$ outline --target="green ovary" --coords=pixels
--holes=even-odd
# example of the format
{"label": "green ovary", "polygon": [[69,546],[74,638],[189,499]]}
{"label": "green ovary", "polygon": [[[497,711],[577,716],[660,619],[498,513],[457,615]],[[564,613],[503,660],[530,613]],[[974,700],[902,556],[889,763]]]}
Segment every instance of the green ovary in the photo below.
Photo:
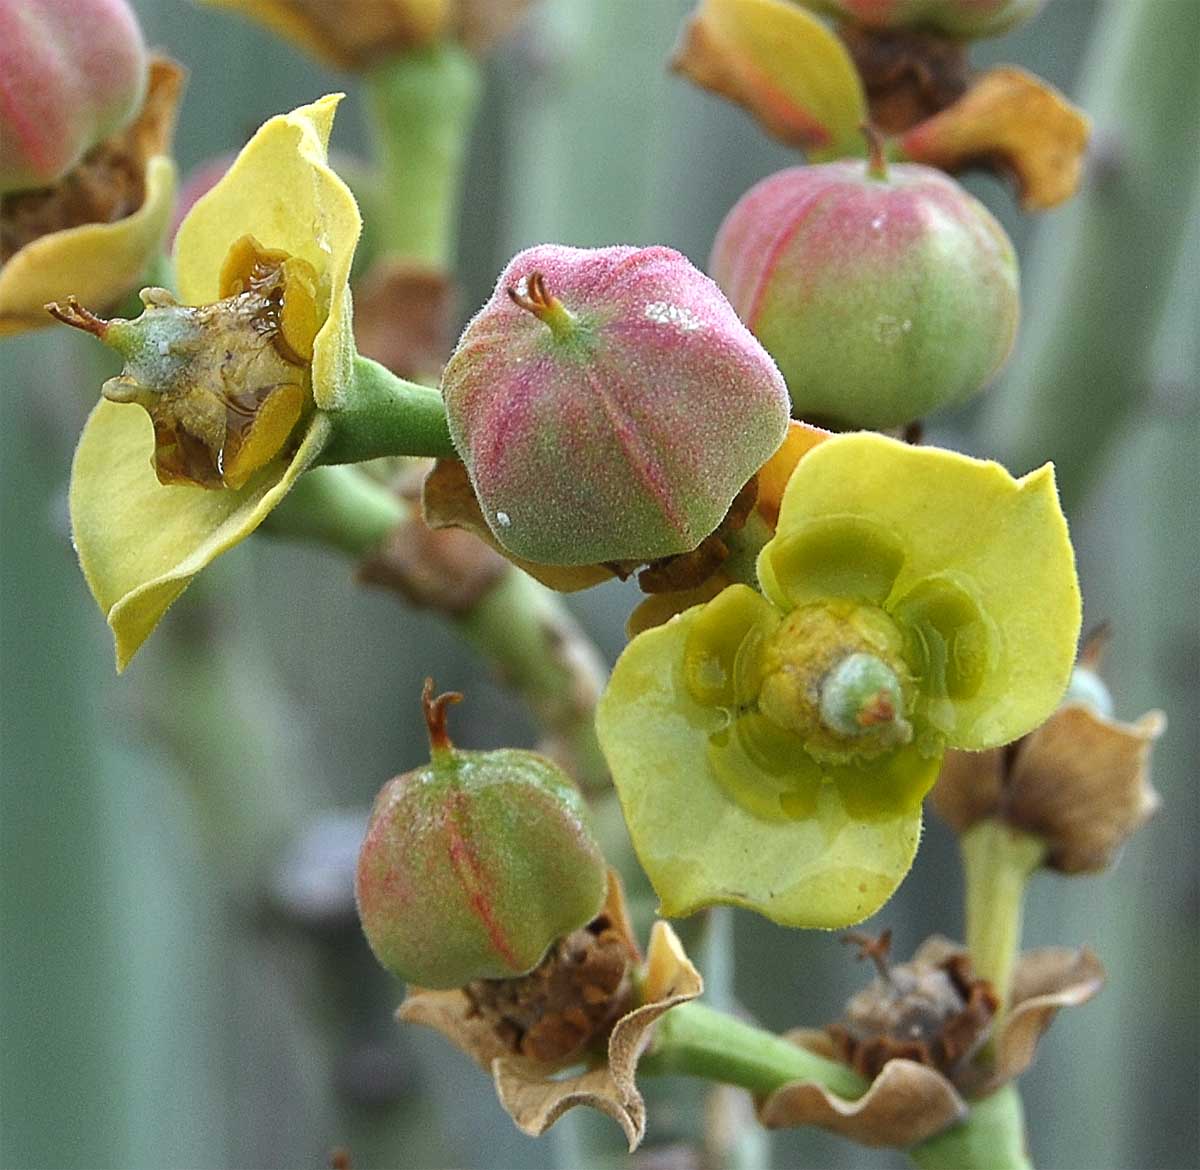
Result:
{"label": "green ovary", "polygon": [[854,817],[873,819],[916,808],[936,774],[940,752],[914,748],[910,715],[919,698],[904,651],[913,640],[882,608],[836,599],[801,606],[785,616],[759,595],[744,587],[733,587],[697,614],[687,639],[683,659],[683,682],[692,700],[721,714],[720,727],[709,732],[707,756],[713,777],[739,805],[763,820],[798,820],[820,816],[822,806],[832,802]]}

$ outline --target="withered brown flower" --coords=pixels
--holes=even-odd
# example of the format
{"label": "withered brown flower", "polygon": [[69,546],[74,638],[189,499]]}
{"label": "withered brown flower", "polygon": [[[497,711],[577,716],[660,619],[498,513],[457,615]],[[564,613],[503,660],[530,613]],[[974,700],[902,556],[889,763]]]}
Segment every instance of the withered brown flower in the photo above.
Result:
{"label": "withered brown flower", "polygon": [[492,1075],[500,1102],[523,1133],[539,1137],[569,1108],[586,1104],[607,1114],[620,1124],[633,1151],[646,1131],[645,1105],[634,1080],[638,1061],[650,1040],[654,1023],[664,1012],[701,994],[702,980],[669,924],[660,920],[653,927],[646,961],[640,965],[618,877],[610,872],[608,899],[600,915],[587,927],[560,941],[534,973],[515,980],[478,982],[461,989],[435,992],[413,987],[397,1012],[398,1020],[423,1024],[439,1031]]}
{"label": "withered brown flower", "polygon": [[1132,724],[1113,719],[1080,702],[1067,702],[1033,732],[1008,746],[979,753],[949,751],[930,799],[937,812],[960,834],[986,818],[995,818],[1045,841],[1047,850],[1046,866],[1070,874],[1100,872],[1111,864],[1123,843],[1159,808],[1160,797],[1149,781],[1150,749],[1167,725],[1162,711],[1150,711]]}
{"label": "withered brown flower", "polygon": [[[953,1055],[953,1080],[936,1066],[937,1044],[953,1038],[945,1035],[912,1047],[907,1054],[883,1061],[867,1092],[857,1100],[844,1098],[813,1082],[799,1081],[781,1087],[759,1102],[759,1120],[770,1129],[815,1124],[864,1145],[907,1148],[931,1137],[967,1116],[968,1100],[987,1096],[1022,1073],[1032,1063],[1038,1042],[1060,1009],[1088,1002],[1103,986],[1104,970],[1090,949],[1046,948],[1024,953],[1014,971],[1011,1002],[996,1035],[972,1035],[966,1048],[977,1054],[981,1040],[989,1039],[988,1059],[963,1060],[954,1043],[942,1046],[943,1054]],[[963,979],[965,950],[948,940],[934,935],[920,947],[909,964],[895,968],[893,974],[907,968],[905,979],[921,989],[937,988],[936,972],[950,973],[951,982]],[[827,1030],[800,1029],[789,1034],[791,1041],[823,1057],[844,1060],[847,1054],[846,1023]],[[964,982],[968,997],[961,1007],[945,1016],[951,1034],[962,1031],[964,1010],[973,1015],[968,1006],[979,981]],[[878,1013],[902,1019],[892,993],[885,989],[881,997],[887,1010]],[[856,1026],[861,1029],[864,1003],[858,1002]],[[897,1045],[905,1038],[892,1036]]]}

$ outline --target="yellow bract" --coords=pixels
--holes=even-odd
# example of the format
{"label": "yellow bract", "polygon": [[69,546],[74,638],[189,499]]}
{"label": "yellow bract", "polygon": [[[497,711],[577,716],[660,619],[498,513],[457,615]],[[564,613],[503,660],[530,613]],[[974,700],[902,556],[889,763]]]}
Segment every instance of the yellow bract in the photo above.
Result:
{"label": "yellow bract", "polygon": [[[89,417],[74,461],[70,495],[73,535],[86,580],[114,632],[118,671],[124,668],[167,609],[198,571],[253,531],[321,452],[332,428],[321,409],[316,410],[298,447],[285,449],[236,491],[160,485],[152,465],[153,428],[144,410],[102,401]],[[354,354],[349,287],[350,266],[361,223],[353,195],[326,163],[326,146],[339,95],[269,120],[249,142],[222,180],[195,205],[177,232],[175,255],[180,300],[198,306],[220,300],[222,274],[230,249],[249,234],[264,246],[304,260],[316,275],[316,311],[321,324],[312,345],[312,393],[318,408],[336,408],[351,377]]]}
{"label": "yellow bract", "polygon": [[354,354],[349,285],[350,268],[362,224],[357,205],[348,187],[327,164],[327,143],[340,95],[333,95],[268,121],[249,142],[220,181],[195,204],[179,228],[175,244],[176,275],[181,302],[200,305],[217,301],[221,296],[221,274],[229,251],[243,236],[252,235],[263,248],[281,251],[307,261],[318,274],[318,312],[325,318],[313,345],[312,385],[317,408],[336,408],[349,381]]}
{"label": "yellow bract", "polygon": [[[759,555],[758,572],[764,593],[777,605],[788,610],[801,600],[804,538],[820,541],[820,532],[836,532],[847,542],[840,552],[834,539],[821,553],[822,563],[808,570],[808,583],[820,574],[827,588],[851,589],[926,631],[926,642],[951,625],[963,631],[964,643],[950,645],[952,677],[957,667],[958,691],[950,677],[951,724],[944,728],[948,746],[976,750],[1008,742],[1032,730],[1053,712],[1070,678],[1081,622],[1081,603],[1070,540],[1049,464],[1017,480],[1001,466],[949,451],[914,447],[874,434],[841,436],[817,446],[799,463],[783,497],[777,534]],[[842,571],[855,578],[852,586],[827,584]]]}
{"label": "yellow bract", "polygon": [[863,153],[860,126],[867,116],[866,98],[857,70],[841,41],[815,17],[786,0],[702,0],[687,25],[672,65],[696,83],[744,105],[767,131],[788,144],[805,148],[815,159]]}

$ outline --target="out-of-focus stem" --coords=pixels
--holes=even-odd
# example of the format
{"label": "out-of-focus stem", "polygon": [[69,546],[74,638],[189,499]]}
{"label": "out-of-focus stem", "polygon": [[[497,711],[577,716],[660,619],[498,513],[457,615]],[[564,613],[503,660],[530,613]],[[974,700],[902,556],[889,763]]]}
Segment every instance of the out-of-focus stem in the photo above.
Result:
{"label": "out-of-focus stem", "polygon": [[919,1170],[1033,1170],[1025,1148],[1024,1131],[1024,1113],[1016,1084],[1008,1084],[989,1097],[972,1104],[971,1112],[965,1121],[908,1151],[910,1159]]}
{"label": "out-of-focus stem", "polygon": [[1159,0],[1122,0],[1107,5],[1086,65],[1080,103],[1096,123],[1089,172],[1081,194],[1044,224],[1029,271],[1027,300],[1039,313],[1027,320],[1015,362],[992,400],[981,431],[1011,465],[1022,470],[1055,459],[1060,489],[1069,508],[1077,505],[1119,428],[1144,401],[1151,385],[1151,353],[1171,284],[1173,265],[1200,177],[1200,72],[1194,59],[1200,39],[1200,4]]}
{"label": "out-of-focus stem", "polygon": [[366,76],[368,102],[381,177],[377,232],[382,251],[446,271],[452,264],[467,142],[481,90],[478,63],[461,46],[450,42],[398,56]]}
{"label": "out-of-focus stem", "polygon": [[[557,595],[510,565],[470,608],[448,619],[496,670],[504,682],[525,701],[545,735],[543,748],[563,759],[583,788],[595,789],[608,785],[608,772],[595,735],[593,713],[607,674],[604,660]],[[407,514],[407,507],[392,491],[357,468],[321,468],[306,474],[264,524],[264,530],[282,536],[318,542],[360,560],[376,552]]]}

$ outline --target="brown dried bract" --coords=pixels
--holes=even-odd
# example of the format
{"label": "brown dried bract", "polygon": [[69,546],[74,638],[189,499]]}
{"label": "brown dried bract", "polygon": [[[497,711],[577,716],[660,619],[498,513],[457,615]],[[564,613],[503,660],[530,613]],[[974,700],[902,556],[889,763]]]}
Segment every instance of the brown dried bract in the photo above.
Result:
{"label": "brown dried bract", "polygon": [[968,87],[970,73],[965,42],[919,30],[870,28],[848,23],[838,27],[838,35],[846,46],[861,76],[867,95],[872,122],[886,134],[900,134],[944,109],[960,98]]}
{"label": "brown dried bract", "polygon": [[454,0],[274,0],[255,0],[247,6],[253,15],[303,45],[319,59],[336,68],[362,70],[403,52],[432,43],[444,32]]}
{"label": "brown dried bract", "polygon": [[[485,997],[474,984],[466,990],[434,992],[413,988],[397,1013],[398,1019],[433,1026],[492,1074],[499,1100],[522,1132],[539,1137],[569,1108],[586,1104],[611,1116],[623,1128],[632,1151],[640,1142],[645,1130],[645,1106],[635,1082],[636,1065],[651,1037],[653,1024],[665,1011],[702,993],[702,981],[667,922],[657,922],[652,930],[647,960],[640,972],[636,1004],[612,1023],[604,1056],[585,1044],[581,1053],[542,1061],[526,1052],[531,1036],[536,1036],[532,1049],[562,1050],[581,1029],[563,994],[575,990],[586,1018],[588,999],[599,1000],[616,967],[618,939],[627,963],[636,954],[619,879],[610,871],[609,897],[600,917],[608,921],[595,937],[609,939],[601,950],[581,965],[590,973],[586,979],[560,978],[541,1002],[554,1006],[548,1017],[554,1023],[542,1033],[529,1017],[540,996],[527,984],[523,995],[509,996],[490,988]],[[580,1067],[573,1075],[564,1072],[573,1060]]]}
{"label": "brown dried bract", "polygon": [[517,979],[475,981],[463,989],[475,1012],[487,1020],[512,1053],[543,1065],[569,1060],[594,1041],[607,1035],[618,1018],[627,1012],[634,997],[629,969],[638,957],[631,941],[606,913],[602,913],[588,925],[557,941],[535,970]]}
{"label": "brown dried bract", "polygon": [[429,528],[419,515],[411,515],[391,533],[379,551],[359,565],[357,576],[361,582],[395,590],[411,604],[453,616],[469,613],[509,570],[508,562],[490,546],[466,530],[451,528],[435,531]]}
{"label": "brown dried bract", "polygon": [[1165,716],[1153,710],[1131,724],[1108,718],[1081,704],[1069,703],[1059,708],[1040,728],[1008,747],[980,753],[948,752],[931,798],[934,809],[961,834],[985,818],[996,818],[1047,842],[1047,866],[1068,874],[1099,872],[1111,864],[1122,845],[1158,808],[1161,800],[1149,780],[1151,746],[1165,728]]}
{"label": "brown dried bract", "polygon": [[731,550],[726,542],[729,536],[744,527],[755,506],[758,495],[757,476],[752,476],[735,497],[722,523],[692,551],[656,560],[638,574],[638,586],[644,593],[653,594],[683,591],[699,588],[715,574],[729,557]]}
{"label": "brown dried bract", "polygon": [[399,376],[414,381],[436,383],[453,345],[452,330],[455,295],[453,283],[444,273],[403,260],[385,259],[374,265],[354,289],[354,327],[358,352],[379,362]]}
{"label": "brown dried bract", "polygon": [[0,195],[0,264],[40,237],[89,223],[113,223],[136,212],[145,198],[145,166],[151,157],[169,152],[175,124],[176,113],[186,74],[182,67],[165,57],[154,57],[150,63],[147,93],[141,112],[127,127],[94,146],[71,171],[51,187]]}
{"label": "brown dried bract", "polygon": [[[1022,1073],[1032,1062],[1038,1042],[1060,1009],[1085,1003],[1103,987],[1104,970],[1090,949],[1050,948],[1024,953],[1015,965],[1011,1005],[992,1046],[992,1060],[962,1063],[956,1073],[957,1086],[931,1066],[901,1057],[886,1061],[862,1098],[845,1099],[812,1082],[796,1082],[778,1089],[759,1103],[759,1119],[770,1128],[812,1125],[831,1130],[864,1145],[906,1148],[925,1140],[965,1117],[967,1098],[985,1097]],[[937,969],[966,954],[963,948],[937,935],[925,941],[914,956],[910,965]],[[799,1030],[788,1035],[792,1041],[826,1058],[838,1056],[837,1043],[828,1031]]]}
{"label": "brown dried bract", "polygon": [[513,30],[530,6],[531,0],[458,0],[457,7],[456,28],[458,39],[471,52],[480,56],[484,55]]}
{"label": "brown dried bract", "polygon": [[1014,178],[1022,205],[1027,210],[1042,210],[1056,206],[1074,194],[1080,182],[1083,156],[1090,134],[1090,119],[1055,89],[1027,71],[1004,65],[981,74],[959,100],[906,132],[898,143],[907,158],[954,173],[978,167]]}

